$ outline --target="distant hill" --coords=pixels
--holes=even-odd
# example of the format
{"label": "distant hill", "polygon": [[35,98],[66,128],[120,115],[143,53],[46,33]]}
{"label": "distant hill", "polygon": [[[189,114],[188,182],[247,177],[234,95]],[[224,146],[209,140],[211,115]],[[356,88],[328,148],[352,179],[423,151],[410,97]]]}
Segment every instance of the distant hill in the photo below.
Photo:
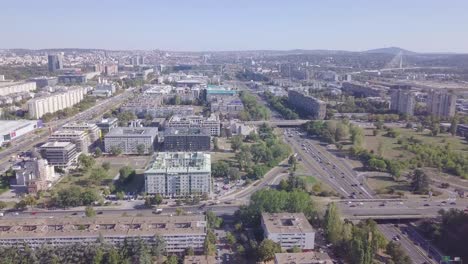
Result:
{"label": "distant hill", "polygon": [[381,48],[364,51],[364,53],[379,53],[396,55],[400,53],[400,52],[404,55],[413,55],[418,53],[411,51],[407,50],[397,47],[388,47],[386,48]]}

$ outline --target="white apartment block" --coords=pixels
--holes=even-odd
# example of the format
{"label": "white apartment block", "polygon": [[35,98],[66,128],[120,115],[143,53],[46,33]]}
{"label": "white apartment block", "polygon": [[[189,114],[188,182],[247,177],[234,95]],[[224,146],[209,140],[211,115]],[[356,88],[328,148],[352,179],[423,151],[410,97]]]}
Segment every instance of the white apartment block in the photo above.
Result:
{"label": "white apartment block", "polygon": [[0,96],[4,96],[17,93],[24,92],[28,92],[36,90],[36,83],[34,82],[0,82]]}
{"label": "white apartment block", "polygon": [[79,153],[89,153],[89,148],[91,144],[88,134],[85,131],[81,130],[68,130],[63,129],[56,131],[49,136],[48,141],[51,142],[70,142],[76,145],[76,151]]}
{"label": "white apartment block", "polygon": [[0,247],[15,246],[21,247],[25,244],[32,248],[37,248],[43,245],[54,246],[60,246],[71,245],[76,243],[85,244],[94,244],[101,234],[105,242],[114,245],[122,245],[125,239],[141,239],[150,244],[154,244],[156,236],[161,236],[164,240],[166,244],[166,251],[169,253],[180,253],[189,248],[193,248],[197,252],[203,251],[203,245],[206,234],[206,221],[203,215],[187,215],[185,216],[161,216],[139,217],[106,217],[84,218],[37,218],[14,220],[4,219],[0,219]]}
{"label": "white apartment block", "polygon": [[201,152],[160,152],[154,156],[149,168],[145,172],[145,191],[150,194],[159,194],[165,197],[180,197],[188,195],[194,195],[209,194],[211,190],[211,159],[210,154]]}
{"label": "white apartment block", "polygon": [[101,131],[99,127],[95,124],[83,122],[72,122],[65,124],[62,128],[62,129],[69,130],[80,131],[84,131],[88,134],[91,145],[92,144],[99,140],[101,136]]}
{"label": "white apartment block", "polygon": [[71,107],[77,104],[83,100],[84,96],[87,92],[87,88],[81,87],[77,87],[62,93],[52,94],[45,97],[41,97],[33,99],[28,102],[28,108],[30,117],[37,119],[41,117],[47,113],[53,113],[66,108]]}
{"label": "white apartment block", "polygon": [[208,118],[204,118],[206,117],[196,115],[188,116],[178,116],[176,115],[172,116],[166,124],[166,127],[171,128],[204,128],[209,131],[211,136],[220,136],[221,129],[221,125],[218,115],[213,114]]}
{"label": "white apartment block", "polygon": [[290,249],[296,246],[304,250],[314,250],[315,232],[303,213],[262,213],[261,223],[264,233],[265,238],[272,240],[277,243],[279,243],[282,249]]}
{"label": "white apartment block", "polygon": [[138,145],[145,145],[145,154],[148,154],[154,147],[154,143],[158,134],[158,129],[153,127],[114,127],[104,138],[105,152],[110,153],[112,149],[116,147],[122,150],[123,154],[138,154]]}

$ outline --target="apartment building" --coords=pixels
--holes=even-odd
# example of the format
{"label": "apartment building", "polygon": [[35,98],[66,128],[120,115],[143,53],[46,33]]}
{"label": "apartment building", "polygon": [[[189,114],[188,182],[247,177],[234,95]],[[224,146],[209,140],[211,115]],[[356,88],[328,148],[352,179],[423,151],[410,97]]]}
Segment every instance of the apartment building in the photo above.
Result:
{"label": "apartment building", "polygon": [[49,136],[48,141],[51,142],[70,142],[74,144],[75,144],[77,153],[85,153],[85,154],[89,153],[90,149],[91,143],[90,139],[86,131],[82,130],[70,130],[62,129],[54,132]]}
{"label": "apartment building", "polygon": [[261,221],[261,225],[264,231],[264,237],[270,239],[275,242],[279,243],[282,249],[290,249],[294,247],[298,247],[304,250],[314,250],[315,231],[312,227],[303,213],[262,213]]}
{"label": "apartment building", "polygon": [[84,122],[73,122],[65,124],[62,128],[62,129],[67,130],[80,131],[84,131],[88,135],[91,145],[95,144],[101,137],[101,131],[99,127],[95,124]]}
{"label": "apartment building", "polygon": [[429,92],[428,97],[426,104],[427,106],[427,110],[431,115],[443,118],[449,118],[455,116],[456,99],[456,95],[449,93],[445,91],[437,91],[433,90]]}
{"label": "apartment building", "polygon": [[206,130],[195,128],[168,128],[165,132],[164,130],[163,147],[164,151],[170,152],[177,151],[209,151],[211,147],[211,138],[210,133]]}
{"label": "apartment building", "polygon": [[164,240],[166,244],[166,251],[169,253],[183,253],[187,248],[192,248],[197,252],[203,251],[203,244],[205,239],[207,226],[204,216],[198,215],[187,215],[183,216],[161,216],[139,217],[108,217],[80,218],[41,218],[19,219],[0,219],[0,246],[6,247],[11,246],[16,246],[23,247],[25,243],[32,248],[38,248],[44,245],[51,246],[63,246],[75,244],[94,244],[99,237],[102,237],[106,243],[113,245],[121,245],[127,239],[141,239],[151,245],[156,242],[156,236],[161,236]]}
{"label": "apartment building", "polygon": [[105,152],[110,153],[111,149],[116,147],[122,150],[123,154],[138,154],[138,145],[144,145],[145,153],[146,154],[150,153],[154,148],[154,143],[158,134],[158,128],[150,127],[118,127],[111,129],[109,133],[104,136]]}
{"label": "apartment building", "polygon": [[107,133],[114,128],[118,126],[118,119],[116,118],[105,118],[107,119],[102,119],[100,122],[96,123],[96,124],[101,131]]}
{"label": "apartment building", "polygon": [[238,117],[240,113],[244,110],[244,106],[241,100],[237,96],[232,98],[219,100],[210,104],[210,107],[211,113],[220,113],[220,114],[229,118],[234,118]]}
{"label": "apartment building", "polygon": [[40,147],[40,151],[42,156],[48,161],[48,164],[53,165],[59,167],[67,167],[71,165],[76,161],[78,154],[76,149],[76,145],[70,142],[47,142]]}
{"label": "apartment building", "polygon": [[65,92],[52,94],[47,96],[33,99],[28,102],[28,106],[29,116],[32,118],[38,119],[42,117],[45,113],[53,113],[75,105],[82,101],[84,97],[87,92],[87,88],[83,87],[77,87],[69,90]]}
{"label": "apartment building", "polygon": [[414,94],[409,91],[406,91],[400,89],[393,91],[391,94],[391,98],[390,109],[399,113],[405,114],[410,116],[414,115],[415,99]]}
{"label": "apartment building", "polygon": [[309,116],[313,117],[315,119],[324,119],[326,114],[326,103],[323,101],[308,95],[296,90],[288,90],[288,99],[289,103]]}
{"label": "apartment building", "polygon": [[49,86],[54,86],[58,84],[58,78],[56,77],[49,77],[44,76],[40,77],[37,77],[29,79],[30,82],[35,82],[37,87],[37,88],[41,88]]}
{"label": "apartment building", "polygon": [[200,115],[182,116],[175,115],[170,118],[168,122],[166,122],[166,128],[195,128],[208,129],[211,136],[220,136],[221,124],[218,115],[212,114],[208,119]]}
{"label": "apartment building", "polygon": [[0,96],[4,96],[12,94],[20,93],[25,92],[30,92],[36,90],[36,86],[37,87],[35,82],[13,82],[7,81],[5,82],[0,82]]}
{"label": "apartment building", "polygon": [[211,159],[210,154],[201,152],[159,152],[154,156],[150,166],[145,172],[145,192],[152,194],[159,194],[165,197],[183,197],[187,195],[196,195],[209,194],[211,191]]}
{"label": "apartment building", "polygon": [[33,159],[25,160],[14,166],[13,167],[14,172],[15,170],[16,184],[12,186],[16,188],[20,187],[27,190],[28,193],[36,193],[41,190],[46,190],[51,182],[56,179],[56,175],[54,170],[54,166],[48,164],[47,160],[43,159],[31,158]]}

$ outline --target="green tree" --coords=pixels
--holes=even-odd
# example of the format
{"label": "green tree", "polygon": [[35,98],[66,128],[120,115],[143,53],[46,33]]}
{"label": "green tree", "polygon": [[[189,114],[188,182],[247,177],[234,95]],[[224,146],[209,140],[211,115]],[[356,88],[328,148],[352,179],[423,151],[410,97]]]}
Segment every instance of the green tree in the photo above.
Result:
{"label": "green tree", "polygon": [[213,139],[213,147],[214,151],[219,151],[219,144],[218,139],[219,138],[215,137]]}
{"label": "green tree", "polygon": [[27,206],[33,207],[33,206],[37,204],[37,199],[32,195],[28,195],[26,196],[25,196],[23,200]]}
{"label": "green tree", "polygon": [[458,121],[458,117],[456,116],[454,116],[451,121],[450,132],[452,136],[455,136],[457,131]]}
{"label": "green tree", "polygon": [[230,232],[227,232],[226,235],[226,240],[227,242],[231,247],[235,245],[237,241],[235,236]]}
{"label": "green tree", "polygon": [[94,254],[92,263],[95,264],[99,264],[103,263],[104,258],[104,254],[101,248],[98,247],[95,252],[95,254]]}
{"label": "green tree", "polygon": [[178,264],[178,260],[177,256],[173,255],[170,256],[169,255],[164,263],[167,264]]}
{"label": "green tree", "polygon": [[351,126],[350,129],[351,138],[351,142],[356,146],[361,146],[364,138],[364,134],[363,129],[357,126]]}
{"label": "green tree", "polygon": [[436,136],[439,134],[440,130],[440,124],[438,122],[434,122],[432,125],[431,130],[431,135],[435,137]]}
{"label": "green tree", "polygon": [[125,197],[125,193],[122,191],[120,191],[116,193],[116,198],[119,200],[123,200]]}
{"label": "green tree", "polygon": [[144,155],[146,151],[146,146],[143,144],[138,144],[136,148],[137,148],[137,154],[140,155]]}
{"label": "green tree", "polygon": [[235,181],[239,180],[241,175],[240,176],[240,172],[238,168],[233,167],[229,167],[228,174],[228,176],[231,181]]}
{"label": "green tree", "polygon": [[239,135],[231,137],[231,149],[235,152],[236,152],[241,149],[241,148],[243,144],[243,140],[241,135]]}
{"label": "green tree", "polygon": [[88,217],[92,217],[96,216],[96,213],[93,207],[91,206],[87,206],[85,209],[85,215]]}
{"label": "green tree", "polygon": [[386,253],[390,256],[391,256],[394,263],[403,264],[411,264],[412,262],[411,260],[399,243],[395,243],[394,241],[390,241],[387,245],[386,249]]}
{"label": "green tree", "polygon": [[429,191],[430,179],[428,175],[424,173],[421,169],[417,169],[413,171],[412,178],[411,186],[413,190],[413,192],[423,194],[427,193]]}
{"label": "green tree", "polygon": [[88,188],[86,189],[80,193],[80,200],[81,204],[85,205],[89,205],[98,200],[98,195],[94,189]]}
{"label": "green tree", "polygon": [[260,244],[258,248],[258,257],[260,261],[269,261],[273,259],[276,253],[281,253],[281,248],[279,244],[269,239],[264,239]]}
{"label": "green tree", "polygon": [[206,212],[206,216],[208,227],[210,228],[214,228],[216,229],[221,227],[223,221],[222,218],[216,216],[216,215],[213,211],[209,210]]}
{"label": "green tree", "polygon": [[228,176],[229,169],[229,165],[224,161],[218,161],[216,162],[211,164],[211,166],[212,176],[216,178],[223,178]]}
{"label": "green tree", "polygon": [[325,220],[325,233],[328,241],[333,244],[337,244],[338,242],[342,240],[343,223],[342,223],[339,211],[335,204],[336,203],[330,203],[328,207],[326,212],[324,222]]}
{"label": "green tree", "polygon": [[97,146],[94,152],[95,156],[98,157],[102,156],[102,150],[98,147]]}
{"label": "green tree", "polygon": [[109,151],[111,155],[116,156],[118,156],[122,154],[123,152],[123,151],[120,147],[113,145],[115,146],[112,146],[110,147],[110,151]]}
{"label": "green tree", "polygon": [[107,171],[110,169],[111,165],[109,162],[103,162],[102,165],[101,165],[104,170]]}
{"label": "green tree", "polygon": [[295,156],[293,155],[291,155],[288,160],[288,163],[290,167],[291,167],[293,171],[296,171],[297,167],[297,160]]}
{"label": "green tree", "polygon": [[95,163],[95,159],[91,156],[84,154],[80,154],[80,155],[78,158],[79,166],[83,168],[86,171],[93,167]]}
{"label": "green tree", "polygon": [[128,166],[123,166],[125,167],[120,168],[119,173],[119,182],[123,184],[127,182],[135,175],[135,171],[132,167]]}
{"label": "green tree", "polygon": [[110,264],[118,264],[122,261],[119,259],[121,259],[119,254],[117,250],[113,247],[109,250],[107,257],[107,263]]}
{"label": "green tree", "polygon": [[94,184],[98,184],[104,179],[109,177],[109,176],[107,172],[104,168],[100,167],[93,169],[90,174],[89,178]]}

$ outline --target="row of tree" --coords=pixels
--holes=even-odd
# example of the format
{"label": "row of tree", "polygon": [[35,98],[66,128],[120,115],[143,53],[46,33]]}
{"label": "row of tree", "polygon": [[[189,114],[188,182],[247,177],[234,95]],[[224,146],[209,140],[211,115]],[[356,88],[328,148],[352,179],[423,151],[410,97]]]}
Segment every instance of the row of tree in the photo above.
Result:
{"label": "row of tree", "polygon": [[240,98],[244,106],[244,110],[240,113],[240,119],[244,121],[253,120],[268,120],[270,117],[270,111],[264,106],[259,103],[257,98],[248,92],[244,91],[240,91]]}
{"label": "row of tree", "polygon": [[460,210],[451,209],[447,211],[441,210],[439,213],[441,218],[425,220],[418,226],[418,230],[431,241],[433,241],[437,246],[440,249],[447,255],[454,257],[461,257],[462,260],[468,260],[468,253],[466,245],[468,244],[468,213]]}
{"label": "row of tree", "polygon": [[271,93],[267,91],[264,94],[265,97],[270,106],[280,113],[285,119],[292,120],[297,119],[300,117],[299,116],[294,110],[289,107],[288,101],[288,97],[287,96],[283,96],[279,97],[280,96],[275,96]]}
{"label": "row of tree", "polygon": [[[240,171],[245,171],[248,177],[254,180],[262,178],[271,168],[278,165],[283,160],[287,158],[291,150],[284,142],[277,137],[272,128],[265,124],[261,124],[258,129],[258,133],[250,133],[245,139],[241,136],[236,136],[231,139],[231,147],[236,153],[235,157]],[[255,143],[253,144],[246,144],[246,142]]]}
{"label": "row of tree", "polygon": [[317,137],[326,142],[331,143],[336,143],[345,140],[350,140],[353,145],[357,146],[361,146],[364,139],[364,131],[360,127],[353,125],[346,120],[339,121],[310,121],[304,124],[302,127],[307,133],[310,136]]}
{"label": "row of tree", "polygon": [[377,224],[372,220],[362,221],[356,225],[350,222],[340,220],[341,216],[335,204],[331,203],[327,209],[323,224],[324,226],[326,238],[333,246],[333,248],[338,255],[350,263],[363,264],[373,264],[376,254],[380,250],[385,250],[392,258],[393,263],[410,264],[411,260],[403,251],[400,246],[393,243],[387,243],[386,239],[377,228]]}
{"label": "row of tree", "polygon": [[[101,238],[93,244],[77,244],[66,246],[53,247],[45,245],[34,250],[26,245],[22,247],[0,247],[0,253],[2,257],[0,262],[12,264],[21,263],[35,264],[46,263],[57,264],[61,263],[86,264],[116,264],[127,263],[150,264],[162,259],[165,250],[166,244],[163,238],[155,235],[150,244],[140,239],[126,239],[120,246],[115,246],[105,243]],[[164,262],[168,264],[178,264],[177,258],[170,257]]]}

